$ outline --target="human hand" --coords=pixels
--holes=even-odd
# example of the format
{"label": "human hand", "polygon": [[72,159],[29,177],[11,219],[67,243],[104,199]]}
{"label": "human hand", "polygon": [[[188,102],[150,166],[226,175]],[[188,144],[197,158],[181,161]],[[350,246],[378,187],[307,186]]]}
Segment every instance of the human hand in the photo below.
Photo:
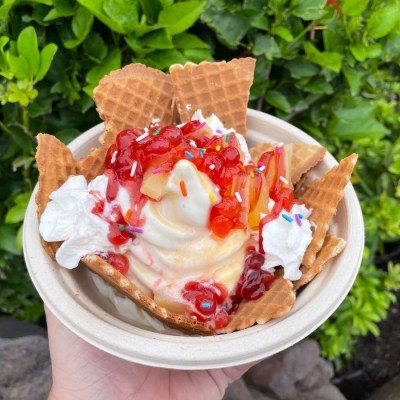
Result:
{"label": "human hand", "polygon": [[130,362],[116,357],[100,350],[81,339],[67,328],[46,307],[46,313],[52,368],[53,384],[49,398],[51,400],[104,400],[135,399],[146,400],[150,399],[177,400],[185,399],[196,400],[208,400],[221,399],[228,384],[242,376],[253,364],[249,364],[221,369],[201,370],[190,371],[165,369],[146,366]]}

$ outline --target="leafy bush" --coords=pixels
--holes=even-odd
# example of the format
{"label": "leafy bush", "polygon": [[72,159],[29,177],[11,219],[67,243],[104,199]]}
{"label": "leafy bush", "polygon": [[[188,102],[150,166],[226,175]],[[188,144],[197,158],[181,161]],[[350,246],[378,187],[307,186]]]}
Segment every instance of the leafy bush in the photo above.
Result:
{"label": "leafy bush", "polygon": [[0,8],[0,98],[2,105],[0,123],[0,183],[7,189],[1,192],[0,217],[0,310],[35,321],[41,316],[40,303],[25,273],[21,256],[21,226],[27,202],[37,177],[34,161],[35,133],[51,132],[66,143],[98,121],[91,95],[99,79],[109,71],[132,62],[140,62],[165,70],[172,64],[252,55],[257,58],[256,74],[251,94],[251,106],[275,115],[303,129],[325,145],[338,158],[353,152],[359,153],[360,159],[353,180],[364,212],[366,231],[366,250],[361,272],[350,294],[331,319],[316,332],[325,356],[331,359],[350,353],[357,336],[368,333],[379,334],[376,322],[386,317],[386,310],[395,299],[390,291],[399,289],[400,265],[389,264],[389,269],[377,268],[374,264],[389,242],[397,242],[400,237],[400,143],[399,82],[400,40],[399,3],[395,0],[248,0],[240,1],[220,0],[198,1],[148,0],[42,0],[30,1],[6,0]]}

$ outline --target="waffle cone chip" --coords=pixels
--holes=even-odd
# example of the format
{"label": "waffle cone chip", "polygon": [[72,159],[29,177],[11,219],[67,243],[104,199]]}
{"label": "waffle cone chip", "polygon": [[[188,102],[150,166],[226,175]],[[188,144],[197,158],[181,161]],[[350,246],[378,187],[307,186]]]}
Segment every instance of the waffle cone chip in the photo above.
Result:
{"label": "waffle cone chip", "polygon": [[122,295],[126,296],[153,316],[171,328],[179,330],[189,334],[211,335],[213,331],[208,324],[200,322],[194,319],[186,317],[182,315],[171,312],[164,308],[159,306],[154,300],[149,297],[117,270],[97,255],[87,255],[82,258],[82,263],[90,270],[101,277],[105,281],[119,291]]}
{"label": "waffle cone chip", "polygon": [[[286,152],[290,154],[289,169],[288,174],[293,185],[297,184],[301,178],[322,160],[326,152],[325,148],[319,145],[297,144],[285,144],[284,147]],[[253,160],[257,161],[261,155],[265,152],[273,150],[276,146],[276,145],[268,143],[259,143],[249,150]]]}
{"label": "waffle cone chip", "polygon": [[264,324],[272,319],[280,317],[289,312],[294,304],[296,297],[292,282],[284,278],[282,273],[280,274],[271,285],[268,291],[265,292],[262,297],[256,300],[248,301],[243,301],[240,305],[236,313],[231,316],[229,324],[224,329],[224,333],[229,333],[237,330],[241,330],[251,326],[256,323],[260,324]]}
{"label": "waffle cone chip", "polygon": [[323,270],[329,260],[334,257],[341,253],[344,248],[346,244],[345,240],[341,238],[333,236],[327,236],[325,240],[321,250],[318,254],[314,262],[310,268],[303,266],[299,269],[303,272],[301,278],[293,283],[294,289],[296,290],[302,286],[308,283],[318,274]]}
{"label": "waffle cone chip", "polygon": [[122,69],[114,71],[102,78],[94,91],[94,100],[100,116],[105,122],[106,130],[100,141],[102,146],[98,149],[92,149],[91,154],[80,162],[82,168],[90,180],[99,175],[103,170],[103,162],[107,151],[110,145],[115,142],[116,137],[119,132],[128,128],[141,128],[148,127],[154,118],[159,119],[160,125],[171,125],[173,117],[173,101],[171,80],[169,76],[160,71],[141,64],[131,64]]}
{"label": "waffle cone chip", "polygon": [[316,225],[312,240],[305,253],[302,264],[309,269],[314,262],[318,253],[321,249],[324,242],[331,218],[336,214],[337,207],[344,194],[344,190],[351,177],[351,175],[357,161],[358,155],[352,154],[341,161],[339,165],[326,172],[322,178],[314,181],[307,185],[301,193],[302,199],[308,208],[314,209],[309,219],[312,222]]}
{"label": "waffle cone chip", "polygon": [[[56,190],[67,180],[69,176],[79,174],[79,164],[74,158],[71,152],[65,145],[52,135],[46,134],[40,134],[37,136],[38,146],[36,154],[36,159],[39,171],[39,189],[36,195],[37,211],[39,220],[50,199],[51,193]],[[42,240],[43,247],[48,255],[54,259],[56,252],[61,244],[61,242],[47,242]]]}
{"label": "waffle cone chip", "polygon": [[194,111],[201,109],[205,118],[209,117],[213,113],[218,116],[226,128],[232,128],[245,136],[247,132],[246,115],[250,87],[253,81],[253,76],[255,65],[255,59],[249,58],[242,58],[226,62],[213,63],[205,62],[198,64],[188,63],[183,66],[179,65],[174,65],[169,68],[176,100],[176,106],[182,122],[186,122],[190,120]]}

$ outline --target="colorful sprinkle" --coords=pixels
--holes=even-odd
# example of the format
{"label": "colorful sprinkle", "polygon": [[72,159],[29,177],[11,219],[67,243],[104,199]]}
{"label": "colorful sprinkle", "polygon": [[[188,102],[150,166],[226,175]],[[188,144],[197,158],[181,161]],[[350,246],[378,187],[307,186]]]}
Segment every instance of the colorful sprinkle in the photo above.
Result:
{"label": "colorful sprinkle", "polygon": [[263,162],[259,161],[258,160],[257,166],[260,167],[265,166],[265,164]]}
{"label": "colorful sprinkle", "polygon": [[216,199],[213,193],[210,193],[209,196],[211,202],[214,203]]}
{"label": "colorful sprinkle", "polygon": [[280,147],[284,146],[284,144],[285,143],[281,142],[277,145],[278,148],[282,148]]}
{"label": "colorful sprinkle", "polygon": [[190,140],[189,144],[190,144],[191,147],[196,148],[197,146],[195,141],[194,140]]}
{"label": "colorful sprinkle", "polygon": [[219,129],[216,129],[216,132],[220,134],[223,134],[223,131]]}
{"label": "colorful sprinkle", "polygon": [[161,131],[161,128],[158,128],[153,134],[153,136],[157,136]]}
{"label": "colorful sprinkle", "polygon": [[245,172],[246,171],[245,167],[241,164],[239,166],[242,171]]}
{"label": "colorful sprinkle", "polygon": [[194,155],[190,153],[190,152],[186,150],[185,153],[185,154],[188,158],[193,159],[194,157]]}
{"label": "colorful sprinkle", "polygon": [[132,211],[131,209],[128,209],[125,215],[125,220],[128,221],[129,221],[130,217],[131,217]]}
{"label": "colorful sprinkle", "polygon": [[115,163],[118,152],[119,151],[115,150],[112,156],[111,160],[111,164],[114,164]]}
{"label": "colorful sprinkle", "polygon": [[241,202],[243,201],[241,196],[239,192],[235,192],[234,194],[236,198],[239,203],[243,203]]}
{"label": "colorful sprinkle", "polygon": [[210,170],[214,170],[215,169],[215,165],[214,164],[210,164],[209,168]]}
{"label": "colorful sprinkle", "polygon": [[265,165],[263,165],[258,168],[260,172],[262,172],[266,169]]}
{"label": "colorful sprinkle", "polygon": [[124,225],[120,224],[119,227],[120,231],[124,231],[125,227]]}
{"label": "colorful sprinkle", "polygon": [[185,183],[182,179],[180,182],[180,187],[182,195],[185,197],[187,196],[187,191]]}
{"label": "colorful sprinkle", "polygon": [[295,214],[295,218],[298,225],[298,226],[302,226],[302,224],[301,219],[299,214]]}
{"label": "colorful sprinkle", "polygon": [[138,137],[136,139],[137,143],[138,142],[142,140],[149,136],[148,132],[146,132],[144,133]]}
{"label": "colorful sprinkle", "polygon": [[161,170],[161,168],[159,167],[157,168],[156,168],[151,172],[154,174],[156,174],[160,172]]}
{"label": "colorful sprinkle", "polygon": [[248,165],[253,165],[254,164],[252,160],[251,159],[248,163]]}
{"label": "colorful sprinkle", "polygon": [[254,172],[252,171],[251,170],[249,174],[251,178],[254,178]]}
{"label": "colorful sprinkle", "polygon": [[303,219],[304,218],[302,214],[298,214],[300,219]]}
{"label": "colorful sprinkle", "polygon": [[293,222],[293,219],[289,216],[285,214],[280,215],[283,217],[281,218],[283,218],[290,223]]}
{"label": "colorful sprinkle", "polygon": [[144,232],[142,228],[129,226],[128,225],[127,229],[129,232],[134,233],[142,233]]}
{"label": "colorful sprinkle", "polygon": [[211,303],[207,302],[202,302],[201,305],[202,308],[206,309],[210,309],[211,307]]}
{"label": "colorful sprinkle", "polygon": [[259,168],[255,168],[254,171],[257,172],[261,172]]}
{"label": "colorful sprinkle", "polygon": [[225,138],[225,142],[226,140],[227,144],[230,140],[230,134],[227,134]]}
{"label": "colorful sprinkle", "polygon": [[279,177],[281,178],[279,178],[281,182],[282,182],[287,185],[289,184],[289,183],[285,177],[281,176]]}
{"label": "colorful sprinkle", "polygon": [[215,148],[218,153],[219,150],[220,152],[221,146],[216,146]]}
{"label": "colorful sprinkle", "polygon": [[196,130],[198,130],[202,128],[206,125],[206,122],[205,121],[203,122],[198,126]]}
{"label": "colorful sprinkle", "polygon": [[137,161],[134,161],[131,168],[130,175],[132,177],[134,176],[137,166]]}

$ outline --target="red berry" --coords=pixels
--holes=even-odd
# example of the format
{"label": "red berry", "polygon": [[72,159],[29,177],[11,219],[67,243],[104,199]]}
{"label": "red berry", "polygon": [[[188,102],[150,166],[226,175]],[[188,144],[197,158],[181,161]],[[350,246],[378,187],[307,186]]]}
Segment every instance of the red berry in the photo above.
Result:
{"label": "red berry", "polygon": [[107,202],[110,202],[114,200],[117,196],[119,189],[119,182],[118,177],[114,169],[108,169],[104,171],[104,173],[108,178],[108,182],[106,192],[106,198]]}
{"label": "red berry", "polygon": [[226,237],[229,233],[233,226],[233,222],[229,219],[221,215],[220,215],[211,220],[211,229],[215,235],[222,238]]}
{"label": "red berry", "polygon": [[115,253],[108,253],[107,260],[112,266],[122,274],[124,275],[128,272],[129,266],[129,262],[127,258],[124,255]]}
{"label": "red berry", "polygon": [[241,207],[240,204],[236,198],[232,196],[227,196],[222,198],[221,202],[217,205],[214,207],[217,207],[221,215],[222,215],[230,219],[234,218],[238,213],[239,212]]}
{"label": "red berry", "polygon": [[222,309],[216,314],[214,322],[214,328],[217,330],[221,329],[227,326],[229,321],[229,317],[226,311]]}
{"label": "red berry", "polygon": [[221,156],[224,158],[227,163],[232,163],[230,164],[237,163],[240,161],[240,154],[237,148],[231,146],[224,148],[221,152]]}
{"label": "red berry", "polygon": [[136,139],[144,133],[144,130],[135,128],[131,129],[127,129],[120,132],[117,137],[116,141],[118,149],[121,150],[127,149],[128,147],[132,146],[136,147],[137,145]]}
{"label": "red berry", "polygon": [[177,146],[182,143],[183,137],[181,129],[175,126],[167,126],[162,128],[161,129],[161,133],[159,134],[168,139],[168,140],[172,146]]}
{"label": "red berry", "polygon": [[164,137],[160,136],[156,136],[158,137],[153,137],[151,141],[150,139],[145,146],[145,150],[148,156],[155,155],[161,155],[167,153],[170,149],[171,151],[171,145],[168,139]]}

